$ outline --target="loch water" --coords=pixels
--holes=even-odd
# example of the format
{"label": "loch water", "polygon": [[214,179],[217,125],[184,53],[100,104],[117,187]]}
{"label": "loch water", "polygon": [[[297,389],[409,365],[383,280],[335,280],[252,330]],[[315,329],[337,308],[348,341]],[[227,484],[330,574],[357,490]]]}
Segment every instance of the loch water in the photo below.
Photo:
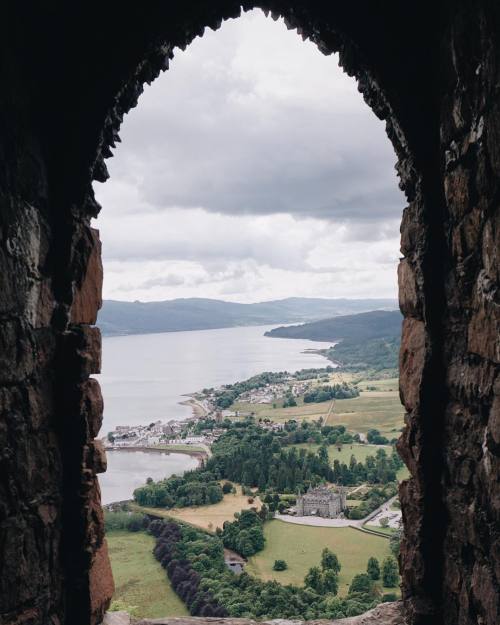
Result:
{"label": "loch water", "polygon": [[[203,389],[240,381],[264,371],[294,371],[304,368],[323,367],[329,364],[323,356],[306,350],[327,348],[331,344],[298,339],[270,338],[263,334],[273,326],[258,326],[111,337],[104,337],[102,347],[102,374],[98,376],[104,399],[104,418],[101,433],[102,437],[119,425],[147,424],[157,420],[179,420],[191,416],[191,407],[180,404],[190,393]],[[100,477],[103,502],[107,503],[131,498],[134,489],[150,477],[157,479],[180,473],[197,465],[197,460],[183,454],[159,454],[155,452],[108,452],[108,471]]]}

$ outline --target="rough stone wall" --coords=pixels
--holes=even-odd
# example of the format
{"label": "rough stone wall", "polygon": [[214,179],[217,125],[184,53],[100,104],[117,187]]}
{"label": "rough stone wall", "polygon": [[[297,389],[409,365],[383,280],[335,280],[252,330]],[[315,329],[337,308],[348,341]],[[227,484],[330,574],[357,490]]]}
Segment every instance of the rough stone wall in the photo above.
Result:
{"label": "rough stone wall", "polygon": [[[435,86],[439,113],[439,159],[423,180],[433,186],[406,210],[402,228],[402,250],[406,258],[400,264],[400,303],[405,316],[400,363],[402,399],[408,412],[406,430],[400,447],[414,478],[402,486],[406,538],[402,558],[404,588],[409,616],[417,622],[478,623],[491,625],[500,622],[500,582],[499,399],[500,299],[498,273],[499,232],[500,119],[498,105],[500,78],[498,35],[500,28],[499,12],[485,2],[457,4],[440,41],[439,84]],[[425,204],[434,198],[433,215],[425,221]]]}
{"label": "rough stone wall", "polygon": [[442,477],[446,520],[443,545],[444,609],[450,622],[460,624],[474,621],[491,624],[500,622],[500,285],[499,277],[500,243],[500,57],[497,41],[500,30],[500,13],[481,10],[476,6],[462,9],[447,32],[449,39],[444,60],[445,89],[441,105],[441,154],[446,202],[446,238],[448,259],[445,269],[445,296],[446,300],[444,357],[446,364],[446,385],[448,392],[444,415],[443,447],[446,453]]}
{"label": "rough stone wall", "polygon": [[[264,625],[297,625],[298,621],[283,619],[276,619],[268,621],[256,621],[244,618],[189,617],[179,617],[159,619],[134,619],[124,611],[106,613],[103,625],[256,625],[260,622]],[[340,619],[330,620],[320,620],[306,621],[305,624],[312,625],[404,625],[401,602],[393,602],[380,605],[362,615]]]}
{"label": "rough stone wall", "polygon": [[[11,625],[93,625],[100,621],[114,589],[104,539],[97,473],[105,469],[104,453],[96,440],[104,410],[99,385],[92,377],[100,369],[100,335],[94,324],[101,297],[100,243],[89,222],[99,211],[91,189],[92,180],[106,180],[105,158],[111,155],[124,114],[135,105],[144,85],[168,67],[174,46],[185,46],[207,26],[217,28],[222,20],[240,15],[240,3],[230,0],[209,2],[152,0],[148,3],[74,1],[3,3],[0,45],[0,498],[0,623]],[[259,6],[285,18],[287,26],[312,39],[323,53],[338,51],[343,68],[356,78],[366,103],[384,120],[398,157],[398,172],[409,203],[404,212],[401,231],[400,302],[405,317],[401,355],[401,395],[408,415],[400,448],[413,477],[400,488],[406,532],[401,561],[406,615],[412,625],[497,625],[500,570],[498,470],[500,447],[498,384],[498,230],[500,115],[498,108],[500,8],[487,0],[437,3],[430,11],[425,3],[383,2],[327,3],[316,0],[245,2],[244,8]]]}

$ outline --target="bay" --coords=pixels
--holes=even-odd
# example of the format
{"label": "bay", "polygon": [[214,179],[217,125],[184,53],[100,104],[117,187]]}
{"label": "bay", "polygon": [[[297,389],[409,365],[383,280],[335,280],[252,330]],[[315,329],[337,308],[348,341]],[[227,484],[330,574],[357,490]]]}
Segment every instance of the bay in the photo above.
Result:
{"label": "bay", "polygon": [[107,452],[108,470],[99,476],[103,504],[131,499],[134,489],[143,485],[148,477],[158,480],[175,474],[180,475],[185,471],[198,467],[198,462],[195,457],[185,454],[119,450]]}
{"label": "bay", "polygon": [[118,425],[146,424],[156,420],[183,419],[191,415],[191,407],[180,405],[185,395],[202,389],[237,382],[264,371],[288,371],[293,372],[302,368],[321,367],[331,364],[321,355],[304,351],[312,348],[319,349],[329,347],[331,343],[313,342],[307,340],[265,337],[264,332],[274,327],[266,325],[208,330],[111,337],[104,337],[102,348],[102,373],[99,378],[104,399],[104,420],[101,432],[103,436]]}
{"label": "bay", "polygon": [[[312,342],[308,340],[264,337],[264,333],[273,326],[258,326],[113,337],[104,337],[102,345],[102,374],[98,376],[104,399],[104,418],[100,436],[104,436],[118,425],[148,424],[159,419],[164,421],[179,420],[191,416],[191,408],[180,404],[189,394],[204,388],[237,382],[264,371],[295,371],[303,368],[322,367],[330,364],[323,356],[304,350],[327,348],[331,343]],[[160,479],[196,467],[197,460],[185,454],[161,454],[156,452],[128,451],[108,451],[108,470],[99,476],[103,503],[130,499],[134,489],[145,483],[147,478]]]}

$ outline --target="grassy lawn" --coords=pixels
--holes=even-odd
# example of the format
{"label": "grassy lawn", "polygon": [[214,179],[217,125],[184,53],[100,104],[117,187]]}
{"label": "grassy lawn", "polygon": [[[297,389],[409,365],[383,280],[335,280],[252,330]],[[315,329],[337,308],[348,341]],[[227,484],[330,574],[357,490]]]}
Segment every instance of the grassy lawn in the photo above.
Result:
{"label": "grassy lawn", "polygon": [[399,386],[399,378],[386,378],[384,379],[377,379],[373,380],[367,379],[362,379],[356,382],[360,390],[365,390],[372,389],[376,391],[389,391],[398,392]]}
{"label": "grassy lawn", "polygon": [[182,444],[176,444],[168,445],[157,445],[156,448],[174,452],[175,451],[183,451],[202,452],[206,452],[205,448],[198,445]]}
{"label": "grassy lawn", "polygon": [[363,503],[363,500],[361,500],[347,499],[346,502],[347,507],[349,508],[353,508],[357,507]]}
{"label": "grassy lawn", "polygon": [[383,527],[379,525],[375,525],[365,524],[364,526],[366,529],[376,531],[390,536],[395,533],[396,529],[388,527]]}
{"label": "grassy lawn", "polygon": [[[251,558],[246,568],[247,572],[265,580],[275,579],[284,584],[302,585],[304,577],[311,566],[319,565],[323,548],[328,547],[336,553],[342,566],[339,578],[339,595],[345,595],[354,574],[365,572],[368,558],[372,556],[377,557],[380,562],[391,553],[388,539],[364,533],[348,527],[344,528],[313,527],[288,523],[277,520],[273,520],[265,524],[266,546],[264,550]],[[272,570],[275,559],[285,559],[288,565],[288,570],[277,572]]]}
{"label": "grassy lawn", "polygon": [[403,466],[402,468],[398,470],[396,474],[398,481],[401,481],[405,479],[409,478],[410,474],[409,471],[406,466]]}
{"label": "grassy lawn", "polygon": [[[391,446],[380,445],[358,444],[353,443],[352,445],[348,444],[342,445],[340,452],[337,446],[331,445],[328,446],[328,452],[331,463],[336,459],[342,463],[349,464],[351,456],[353,454],[358,462],[365,462],[368,455],[375,456],[378,449],[384,449],[389,456],[392,452]],[[320,446],[321,445],[304,443],[304,444],[293,445],[298,448],[303,448],[316,453]]]}
{"label": "grassy lawn", "polygon": [[204,529],[215,532],[217,527],[222,528],[224,521],[228,520],[230,521],[234,520],[234,513],[246,509],[253,507],[260,509],[262,504],[259,498],[255,498],[254,503],[248,503],[248,497],[241,494],[241,486],[236,486],[237,490],[237,494],[229,494],[225,495],[222,501],[211,505],[165,510],[161,508],[150,508],[133,505],[133,508],[143,512],[153,514],[167,518],[177,519]]}
{"label": "grassy lawn", "polygon": [[135,606],[134,615],[141,618],[155,618],[173,616],[185,616],[189,614],[185,606],[172,589],[165,572],[152,555],[152,551],[154,544],[154,538],[143,532],[114,531],[106,533],[116,590],[112,602],[120,602],[118,607],[129,610]]}

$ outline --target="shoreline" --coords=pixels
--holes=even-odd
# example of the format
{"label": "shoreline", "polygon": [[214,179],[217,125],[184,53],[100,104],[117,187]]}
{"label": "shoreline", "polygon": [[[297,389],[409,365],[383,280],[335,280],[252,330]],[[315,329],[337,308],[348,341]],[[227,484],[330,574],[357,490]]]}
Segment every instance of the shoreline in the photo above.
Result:
{"label": "shoreline", "polygon": [[172,454],[180,454],[189,455],[197,459],[199,467],[201,466],[204,460],[208,459],[209,455],[206,451],[202,451],[198,449],[193,450],[185,449],[179,450],[175,449],[171,450],[162,448],[158,448],[141,446],[131,446],[129,447],[110,447],[106,448],[106,453],[113,451],[117,451],[122,452],[122,451],[129,452],[140,451],[144,452],[161,453],[169,455]]}
{"label": "shoreline", "polygon": [[181,405],[190,407],[192,411],[192,416],[179,420],[181,421],[196,420],[208,416],[208,412],[199,401],[195,399],[194,395],[183,395],[189,398],[179,402],[177,402]]}

